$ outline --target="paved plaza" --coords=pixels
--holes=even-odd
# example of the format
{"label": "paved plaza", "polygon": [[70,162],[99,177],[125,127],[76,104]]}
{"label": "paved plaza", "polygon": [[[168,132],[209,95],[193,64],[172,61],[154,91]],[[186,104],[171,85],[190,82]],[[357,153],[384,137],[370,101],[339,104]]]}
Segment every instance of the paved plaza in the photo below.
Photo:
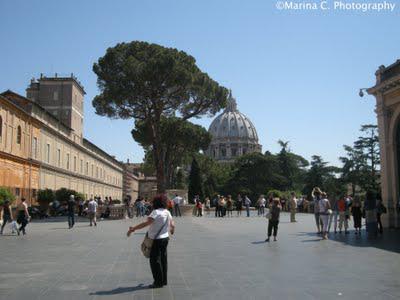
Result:
{"label": "paved plaza", "polygon": [[124,235],[128,226],[139,220],[102,221],[97,228],[89,226],[85,219],[77,223],[74,229],[68,231],[66,222],[37,222],[29,225],[27,236],[0,236],[0,299],[222,299],[400,299],[400,233],[395,231],[386,233],[384,237],[374,242],[367,241],[365,236],[359,237],[352,232],[347,236],[331,235],[332,240],[322,241],[314,232],[313,215],[298,214],[298,223],[289,223],[289,214],[282,214],[277,242],[264,243],[266,223],[266,218],[251,217],[229,218],[222,219],[185,217],[177,220],[176,234],[169,242],[169,286],[154,290],[146,288],[152,281],[148,260],[142,256],[139,247],[144,231],[136,233],[129,239]]}

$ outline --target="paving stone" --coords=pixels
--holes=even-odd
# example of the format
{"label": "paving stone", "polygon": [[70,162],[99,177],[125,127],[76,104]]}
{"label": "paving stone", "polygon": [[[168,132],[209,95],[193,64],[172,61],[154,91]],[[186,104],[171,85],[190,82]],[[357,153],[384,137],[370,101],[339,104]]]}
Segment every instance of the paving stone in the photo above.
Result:
{"label": "paving stone", "polygon": [[176,235],[171,238],[168,249],[169,261],[169,286],[154,290],[146,288],[152,281],[148,259],[144,258],[140,251],[140,244],[144,236],[144,231],[138,232],[128,239],[125,235],[128,226],[139,221],[138,219],[100,222],[98,228],[90,227],[84,220],[80,220],[75,228],[68,230],[66,220],[62,222],[34,222],[28,226],[28,236],[0,236],[0,299],[158,299],[342,299],[400,299],[400,231],[387,231],[384,236],[375,241],[368,241],[365,236],[330,234],[330,240],[323,241],[315,232],[313,215],[298,214],[298,223],[290,223],[288,214],[283,214],[279,228],[278,241],[265,243],[266,219],[257,217],[221,218],[208,217],[200,218],[185,217],[176,220],[177,226]]}

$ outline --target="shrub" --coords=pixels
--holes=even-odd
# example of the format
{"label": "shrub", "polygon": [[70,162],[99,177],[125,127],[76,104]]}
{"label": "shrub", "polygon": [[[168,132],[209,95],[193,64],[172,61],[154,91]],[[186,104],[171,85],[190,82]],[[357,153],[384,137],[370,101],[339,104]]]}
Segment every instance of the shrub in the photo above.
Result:
{"label": "shrub", "polygon": [[11,203],[15,201],[15,197],[9,189],[4,187],[0,187],[0,205],[4,205],[3,204],[5,200],[9,200],[10,202]]}
{"label": "shrub", "polygon": [[52,189],[46,189],[44,190],[39,190],[38,195],[38,202],[41,208],[46,209],[49,205],[49,204],[55,200],[55,195]]}
{"label": "shrub", "polygon": [[74,190],[65,188],[61,188],[55,192],[55,197],[60,203],[64,203],[68,201],[70,196],[70,195],[74,195],[76,199],[80,197],[82,197],[83,200],[84,198],[84,196]]}

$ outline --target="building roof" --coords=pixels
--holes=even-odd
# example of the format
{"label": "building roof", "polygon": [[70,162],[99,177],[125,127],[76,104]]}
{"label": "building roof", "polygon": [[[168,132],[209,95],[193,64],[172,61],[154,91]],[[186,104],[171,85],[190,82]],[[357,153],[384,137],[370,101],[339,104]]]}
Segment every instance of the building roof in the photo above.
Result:
{"label": "building roof", "polygon": [[234,138],[236,140],[246,140],[254,142],[258,142],[258,137],[257,132],[255,127],[248,117],[247,117],[238,110],[236,100],[230,95],[227,106],[223,113],[216,117],[211,124],[209,128],[209,131],[212,136],[213,141],[220,139]]}
{"label": "building roof", "polygon": [[70,131],[74,131],[73,129],[65,124],[39,104],[38,103],[34,101],[10,90],[6,90],[5,92],[1,93],[1,94],[20,108],[30,114],[31,112],[26,109],[26,107],[22,106],[21,103],[15,101],[14,102],[12,98],[6,96],[8,96],[15,97],[20,99],[29,104],[36,107],[43,112],[52,119],[57,122],[66,129]]}

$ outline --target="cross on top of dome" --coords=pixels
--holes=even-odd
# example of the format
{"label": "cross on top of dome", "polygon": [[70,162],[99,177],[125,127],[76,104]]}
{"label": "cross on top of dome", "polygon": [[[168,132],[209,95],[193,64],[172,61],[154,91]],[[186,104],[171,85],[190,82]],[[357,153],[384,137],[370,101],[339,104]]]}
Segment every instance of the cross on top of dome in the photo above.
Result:
{"label": "cross on top of dome", "polygon": [[226,107],[225,111],[228,112],[233,112],[237,111],[237,103],[235,99],[236,98],[233,98],[231,90],[229,90],[229,94],[227,107]]}

